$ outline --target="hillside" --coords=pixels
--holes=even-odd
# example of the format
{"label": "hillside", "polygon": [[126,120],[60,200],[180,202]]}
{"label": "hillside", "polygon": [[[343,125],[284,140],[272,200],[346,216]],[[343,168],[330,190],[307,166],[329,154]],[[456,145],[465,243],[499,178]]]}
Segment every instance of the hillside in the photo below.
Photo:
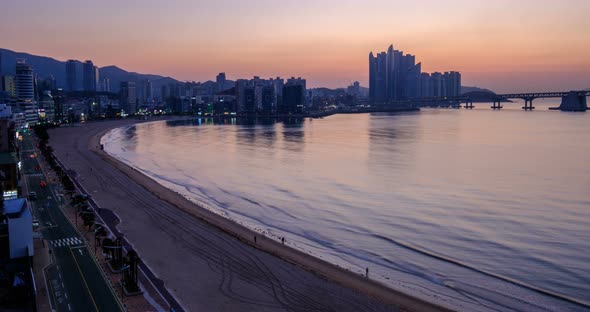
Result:
{"label": "hillside", "polygon": [[[0,48],[0,53],[2,57],[0,72],[14,75],[15,71],[17,57],[26,59],[27,63],[32,65],[36,74],[42,78],[53,75],[56,80],[57,86],[63,88],[66,80],[65,66],[65,62],[48,57],[29,54],[28,53],[18,52]],[[116,66],[106,66],[99,69],[100,78],[110,78],[111,92],[118,92],[121,81],[133,81],[138,84],[141,80],[146,79],[151,80],[153,89],[155,94],[159,94],[162,85],[180,82],[172,78],[151,74],[144,74],[126,71]],[[77,71],[78,85],[82,85],[82,62],[77,61]]]}
{"label": "hillside", "polygon": [[477,87],[465,86],[461,86],[461,94],[465,94],[471,92],[480,92],[491,93],[495,94],[496,93],[492,91],[487,89]]}

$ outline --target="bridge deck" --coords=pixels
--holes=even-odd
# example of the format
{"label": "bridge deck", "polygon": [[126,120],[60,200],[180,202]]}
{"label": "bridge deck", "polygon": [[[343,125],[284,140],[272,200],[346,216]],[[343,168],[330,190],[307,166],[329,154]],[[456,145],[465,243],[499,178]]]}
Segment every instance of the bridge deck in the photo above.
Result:
{"label": "bridge deck", "polygon": [[[413,104],[455,102],[471,102],[472,100],[469,96],[461,95],[462,96],[448,97],[437,97],[419,98],[399,100],[384,99],[364,100],[359,100],[360,103],[387,104]],[[538,98],[559,98],[567,96],[571,92],[575,92],[580,96],[590,96],[590,90],[586,90],[582,91],[558,92],[544,92],[524,93],[502,94],[497,94],[490,98],[491,101],[499,101],[509,99],[523,99],[530,100]]]}

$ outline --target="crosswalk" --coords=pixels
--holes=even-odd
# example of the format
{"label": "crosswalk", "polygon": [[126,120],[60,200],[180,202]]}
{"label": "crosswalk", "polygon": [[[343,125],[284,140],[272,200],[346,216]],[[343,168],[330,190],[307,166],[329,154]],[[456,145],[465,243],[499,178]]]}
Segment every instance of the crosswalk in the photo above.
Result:
{"label": "crosswalk", "polygon": [[78,237],[72,237],[68,238],[64,238],[51,241],[52,246],[57,247],[64,247],[69,246],[82,245],[84,242]]}
{"label": "crosswalk", "polygon": [[42,173],[34,173],[32,174],[27,174],[28,176],[33,177],[42,177],[45,175]]}

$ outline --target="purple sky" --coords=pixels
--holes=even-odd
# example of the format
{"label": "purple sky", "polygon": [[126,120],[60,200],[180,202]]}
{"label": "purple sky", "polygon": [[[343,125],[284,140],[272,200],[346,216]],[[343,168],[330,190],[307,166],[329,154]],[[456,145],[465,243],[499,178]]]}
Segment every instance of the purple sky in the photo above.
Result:
{"label": "purple sky", "polygon": [[178,79],[201,81],[214,78],[219,71],[225,71],[230,79],[258,76],[301,76],[307,78],[310,86],[341,87],[357,80],[366,86],[368,75],[367,55],[371,51],[383,51],[392,43],[398,50],[417,55],[417,60],[422,62],[424,71],[440,71],[457,70],[462,72],[464,84],[490,88],[498,92],[579,89],[590,88],[590,17],[590,0],[565,0],[425,1],[360,0],[210,1],[174,0],[80,1],[58,0],[46,1],[20,0],[1,2],[0,7],[0,44],[2,48],[54,57],[58,59],[92,59],[99,67],[114,64],[128,70],[173,76]]}

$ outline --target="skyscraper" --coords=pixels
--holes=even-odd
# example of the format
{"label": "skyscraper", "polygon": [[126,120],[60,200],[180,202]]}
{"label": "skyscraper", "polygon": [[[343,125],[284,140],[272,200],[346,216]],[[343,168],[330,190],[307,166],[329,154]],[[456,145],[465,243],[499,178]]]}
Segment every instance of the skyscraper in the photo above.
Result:
{"label": "skyscraper", "polygon": [[120,107],[123,112],[129,115],[135,114],[137,110],[136,104],[137,100],[136,95],[136,87],[135,82],[121,82],[120,87]]}
{"label": "skyscraper", "polygon": [[217,92],[221,92],[221,91],[225,90],[226,80],[226,76],[224,72],[221,72],[216,76]]}
{"label": "skyscraper", "polygon": [[16,74],[15,79],[16,91],[17,99],[22,101],[27,100],[33,101],[35,98],[34,86],[34,82],[33,67],[26,63],[25,59],[17,59],[16,68]]}
{"label": "skyscraper", "polygon": [[420,85],[421,67],[421,63],[419,63],[414,65],[410,65],[406,74],[405,81],[405,91],[404,98],[415,98],[419,97],[420,93]]}
{"label": "skyscraper", "polygon": [[77,86],[78,82],[77,81],[77,65],[75,60],[68,60],[66,63],[66,90],[69,91],[75,91],[78,89]]}
{"label": "skyscraper", "polygon": [[274,85],[270,84],[263,86],[261,92],[261,106],[260,111],[264,114],[274,114],[276,109],[276,97]]}
{"label": "skyscraper", "polygon": [[387,52],[382,52],[375,54],[370,51],[369,58],[369,95],[372,100],[397,100],[410,99],[419,97],[442,96],[456,96],[460,95],[461,74],[457,72],[450,72],[443,74],[437,73],[422,75],[422,63],[416,64],[416,56],[409,54],[404,55],[403,51],[399,51],[394,49],[393,45],[389,45]]}
{"label": "skyscraper", "polygon": [[0,77],[0,84],[2,85],[0,88],[2,91],[7,92],[10,97],[16,97],[16,93],[15,76],[5,75]]}
{"label": "skyscraper", "polygon": [[97,74],[95,71],[95,67],[92,61],[88,60],[84,62],[83,67],[83,90],[86,91],[96,91],[96,78]]}
{"label": "skyscraper", "polygon": [[153,101],[153,93],[152,84],[151,80],[147,80],[145,86],[145,91],[146,103],[152,103]]}
{"label": "skyscraper", "polygon": [[137,88],[137,98],[139,99],[140,103],[140,104],[144,104],[151,103],[152,101],[152,85],[151,80],[147,79],[144,79],[139,82],[139,86]]}
{"label": "skyscraper", "polygon": [[432,96],[435,97],[441,97],[445,96],[443,86],[443,77],[441,73],[439,72],[435,72],[431,74],[432,92]]}
{"label": "skyscraper", "polygon": [[101,91],[106,92],[111,92],[110,85],[110,79],[108,78],[103,78],[102,81],[101,86],[102,84]]}
{"label": "skyscraper", "polygon": [[445,72],[444,77],[444,81],[446,85],[446,93],[445,95],[450,97],[459,96],[461,93],[461,74],[458,72],[453,71],[449,72]]}
{"label": "skyscraper", "polygon": [[35,98],[34,75],[32,66],[26,63],[25,59],[17,59],[15,80],[17,101],[17,105],[19,110],[24,113],[26,122],[30,125],[34,125],[38,122],[37,105]]}
{"label": "skyscraper", "polygon": [[379,99],[387,99],[387,88],[388,84],[387,77],[388,79],[387,68],[387,54],[384,52],[382,52],[377,55],[377,72],[376,81],[377,85],[376,86],[376,97]]}
{"label": "skyscraper", "polygon": [[100,78],[99,69],[96,65],[95,67],[94,65],[93,72],[94,80],[93,78],[94,91],[103,91],[101,90],[100,89]]}
{"label": "skyscraper", "polygon": [[373,52],[371,51],[369,55],[369,95],[371,99],[375,99],[376,97],[376,84],[377,64],[376,59],[374,56]]}
{"label": "skyscraper", "polygon": [[386,72],[387,78],[387,85],[386,98],[394,99],[397,97],[395,87],[396,83],[395,66],[395,58],[394,49],[393,45],[390,45],[387,51],[387,68]]}
{"label": "skyscraper", "polygon": [[433,95],[432,84],[432,80],[430,74],[426,73],[421,73],[420,78],[420,97],[425,98],[432,97]]}

